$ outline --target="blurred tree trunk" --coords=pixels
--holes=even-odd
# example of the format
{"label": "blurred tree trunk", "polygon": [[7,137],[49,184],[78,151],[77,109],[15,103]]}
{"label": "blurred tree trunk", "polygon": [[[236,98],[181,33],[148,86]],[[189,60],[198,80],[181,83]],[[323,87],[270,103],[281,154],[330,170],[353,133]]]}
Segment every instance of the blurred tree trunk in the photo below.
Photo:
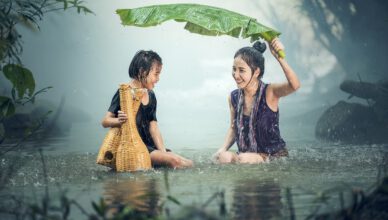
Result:
{"label": "blurred tree trunk", "polygon": [[384,0],[363,1],[361,0],[344,0],[340,1],[332,0],[303,0],[302,8],[306,11],[313,21],[313,26],[316,36],[321,42],[336,58],[347,74],[347,78],[358,79],[358,73],[364,79],[368,81],[375,81],[388,78],[388,76],[385,72],[388,68],[388,56],[386,51],[388,51],[388,44],[386,39],[388,38],[388,1]]}

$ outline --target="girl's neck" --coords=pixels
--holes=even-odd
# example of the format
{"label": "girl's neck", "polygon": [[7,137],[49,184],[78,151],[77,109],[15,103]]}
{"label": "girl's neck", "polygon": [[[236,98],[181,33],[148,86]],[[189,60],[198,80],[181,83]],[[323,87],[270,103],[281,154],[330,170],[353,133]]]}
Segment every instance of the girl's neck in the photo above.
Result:
{"label": "girl's neck", "polygon": [[144,88],[143,84],[139,81],[137,80],[133,80],[129,82],[129,85],[133,88]]}
{"label": "girl's neck", "polygon": [[243,90],[245,95],[248,96],[254,96],[256,93],[259,87],[260,83],[260,81],[258,80],[252,80]]}

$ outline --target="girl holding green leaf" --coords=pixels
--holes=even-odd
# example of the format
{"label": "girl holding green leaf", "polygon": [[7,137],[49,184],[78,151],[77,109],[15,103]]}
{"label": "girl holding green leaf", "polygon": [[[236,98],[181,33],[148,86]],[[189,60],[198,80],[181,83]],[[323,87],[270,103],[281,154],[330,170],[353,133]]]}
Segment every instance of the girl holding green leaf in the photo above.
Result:
{"label": "girl holding green leaf", "polygon": [[[151,161],[153,166],[167,166],[173,168],[181,168],[193,166],[193,162],[168,150],[165,146],[158,125],[156,115],[157,100],[153,90],[152,90],[159,80],[162,68],[162,60],[158,54],[153,51],[147,51],[141,50],[136,53],[129,67],[129,75],[132,80],[129,84],[130,87],[134,89],[144,89],[144,93],[139,110],[136,116],[136,122],[137,128],[142,140],[146,146],[150,154]],[[127,121],[127,115],[122,111],[120,111],[120,97],[118,89],[112,99],[111,106],[102,121],[102,127],[121,127],[121,125]]]}
{"label": "girl holding green leaf", "polygon": [[[280,57],[278,52],[285,49],[283,45],[276,37],[269,44],[270,51],[277,60],[282,68],[288,82],[277,84],[266,84],[261,80],[264,74],[264,60],[263,53],[266,49],[266,44],[258,41],[251,47],[244,47],[237,51],[234,57],[233,70],[233,77],[237,85],[238,89],[232,91],[229,97],[229,102],[231,122],[224,143],[214,156],[218,163],[262,163],[274,157],[288,156],[288,152],[284,140],[280,137],[279,122],[279,110],[278,105],[280,98],[284,97],[294,92],[300,87],[300,83],[295,73],[283,57]],[[239,151],[235,153],[227,150],[236,142]]]}

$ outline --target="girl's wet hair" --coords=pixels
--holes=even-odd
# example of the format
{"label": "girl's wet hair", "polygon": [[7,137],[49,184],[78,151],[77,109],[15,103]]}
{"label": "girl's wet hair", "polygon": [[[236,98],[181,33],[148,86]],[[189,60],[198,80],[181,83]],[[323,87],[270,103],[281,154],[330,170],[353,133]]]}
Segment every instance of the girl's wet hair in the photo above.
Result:
{"label": "girl's wet hair", "polygon": [[142,82],[144,82],[150,71],[152,67],[153,63],[157,62],[158,65],[162,65],[162,60],[160,56],[155,52],[151,50],[147,51],[143,50],[141,50],[136,53],[131,62],[129,68],[128,72],[130,78],[138,80]]}
{"label": "girl's wet hair", "polygon": [[260,73],[259,78],[261,78],[264,74],[264,59],[263,54],[266,49],[266,45],[264,42],[256,41],[253,45],[252,47],[244,47],[240,49],[235,53],[234,58],[239,57],[245,61],[251,69],[253,74],[257,67],[258,68],[260,69]]}

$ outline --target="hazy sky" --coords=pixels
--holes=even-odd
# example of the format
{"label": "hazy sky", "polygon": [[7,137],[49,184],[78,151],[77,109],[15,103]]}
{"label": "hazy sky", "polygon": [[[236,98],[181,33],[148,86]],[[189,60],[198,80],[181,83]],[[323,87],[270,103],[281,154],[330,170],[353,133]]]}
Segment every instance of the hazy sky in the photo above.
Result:
{"label": "hazy sky", "polygon": [[[254,17],[259,21],[282,32],[281,38],[286,48],[287,58],[296,71],[302,83],[302,88],[296,93],[282,100],[280,104],[281,116],[286,117],[297,115],[320,105],[320,101],[309,105],[302,101],[311,93],[314,80],[329,73],[335,62],[335,58],[322,47],[314,37],[309,18],[301,12],[300,1],[281,1],[251,0],[237,1],[233,0],[195,1],[154,1],[134,0],[120,1],[90,0],[86,4],[96,15],[79,15],[74,12],[61,12],[48,14],[40,24],[40,31],[34,32],[25,29],[21,31],[24,43],[23,62],[34,73],[38,89],[48,86],[54,87],[50,92],[41,96],[41,100],[49,100],[54,106],[58,105],[60,97],[66,96],[66,106],[71,108],[74,115],[88,114],[89,121],[96,127],[108,108],[112,97],[120,83],[129,81],[127,70],[133,56],[139,49],[154,50],[160,54],[164,62],[161,78],[155,90],[158,101],[158,119],[165,133],[173,135],[178,130],[201,127],[201,132],[211,131],[213,124],[217,135],[224,135],[229,121],[229,111],[227,105],[227,95],[236,87],[230,72],[234,53],[241,47],[251,45],[249,40],[238,39],[226,36],[218,37],[209,37],[193,34],[183,29],[184,24],[171,21],[156,27],[144,28],[122,26],[115,10],[121,8],[132,8],[162,3],[193,3],[206,4],[221,7]],[[265,52],[266,64],[265,82],[283,82],[285,78],[281,69],[268,50]],[[333,78],[339,80],[344,77],[340,74]]]}

